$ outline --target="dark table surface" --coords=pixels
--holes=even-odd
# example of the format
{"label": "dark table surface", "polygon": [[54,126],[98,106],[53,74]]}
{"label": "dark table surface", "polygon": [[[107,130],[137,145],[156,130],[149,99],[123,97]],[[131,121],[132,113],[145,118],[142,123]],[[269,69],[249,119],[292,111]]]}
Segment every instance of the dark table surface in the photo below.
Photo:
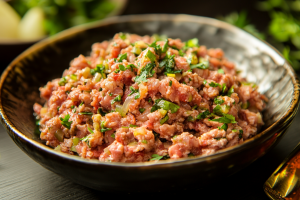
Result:
{"label": "dark table surface", "polygon": [[[297,114],[296,119],[277,146],[243,170],[225,179],[220,180],[214,183],[198,189],[184,189],[176,191],[164,191],[159,193],[141,194],[140,195],[127,193],[121,194],[109,193],[98,191],[76,184],[45,169],[31,159],[17,147],[2,127],[0,127],[0,199],[83,199],[122,198],[126,197],[133,198],[154,197],[181,198],[188,199],[194,197],[201,199],[230,199],[235,200],[248,199],[267,200],[268,198],[263,191],[263,185],[267,178],[271,175],[286,156],[290,153],[300,140],[300,114]],[[123,14],[160,13],[183,13],[213,17],[225,14],[235,10],[239,10],[247,9],[251,18],[257,21],[258,27],[263,28],[267,22],[268,18],[265,14],[255,10],[253,1],[242,1],[238,0],[226,1],[219,1],[215,0],[205,1],[199,1],[185,0],[185,7],[178,0],[168,1],[161,1],[155,0],[151,1],[129,0],[128,6]],[[1,55],[0,57],[0,68],[4,69],[7,63],[1,63]]]}

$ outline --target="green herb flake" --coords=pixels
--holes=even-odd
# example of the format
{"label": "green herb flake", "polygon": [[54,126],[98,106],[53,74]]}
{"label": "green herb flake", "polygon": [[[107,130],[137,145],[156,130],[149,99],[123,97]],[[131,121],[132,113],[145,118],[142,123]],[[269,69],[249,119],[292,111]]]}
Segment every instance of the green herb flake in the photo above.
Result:
{"label": "green herb flake", "polygon": [[206,85],[207,83],[206,79],[205,81],[204,79],[203,84]]}
{"label": "green herb flake", "polygon": [[222,69],[218,69],[217,72],[221,74],[225,74],[224,70]]}
{"label": "green herb flake", "polygon": [[204,119],[210,116],[212,114],[207,110],[199,114],[198,115],[196,118],[197,119]]}
{"label": "green herb flake", "polygon": [[155,72],[153,69],[155,66],[155,64],[153,63],[148,63],[141,71],[140,75],[135,77],[135,81],[136,83],[147,82],[147,78],[152,77],[153,77],[153,76]]}
{"label": "green herb flake", "polygon": [[228,91],[227,96],[229,96],[230,97],[233,92],[234,94],[234,90],[233,85]]}
{"label": "green herb flake", "polygon": [[79,107],[83,105],[84,102],[81,102],[79,106]]}
{"label": "green herb flake", "polygon": [[133,128],[134,127],[139,127],[136,125],[130,124],[129,127]]}
{"label": "green herb flake", "polygon": [[127,38],[126,35],[127,34],[121,33],[120,32],[119,37],[123,40],[125,40]]}
{"label": "green herb flake", "polygon": [[90,73],[93,75],[95,75],[95,73],[100,73],[101,74],[101,78],[105,79],[106,77],[105,68],[102,64],[98,64],[96,67],[96,68],[90,70]]}
{"label": "green herb flake", "polygon": [[156,61],[156,57],[155,54],[153,54],[148,48],[148,50],[145,56],[149,58],[152,63]]}
{"label": "green herb flake", "polygon": [[78,113],[78,115],[93,115],[93,113],[91,112],[82,112]]}
{"label": "green herb flake", "polygon": [[77,81],[77,75],[73,74],[71,74],[70,77],[72,80]]}
{"label": "green herb flake", "polygon": [[131,85],[129,89],[131,90],[131,93],[127,96],[131,96],[133,94],[138,92],[139,90],[140,89],[136,89],[133,87]]}
{"label": "green herb flake", "polygon": [[106,113],[102,110],[104,109],[100,107],[100,108],[97,109],[97,114],[101,114],[99,115],[104,116],[108,113]]}
{"label": "green herb flake", "polygon": [[119,67],[119,68],[121,71],[125,71],[126,69],[124,65],[120,64]]}
{"label": "green herb flake", "polygon": [[140,97],[140,93],[138,93],[135,97],[135,99],[139,99]]}
{"label": "green herb flake", "polygon": [[89,127],[87,127],[88,131],[92,134],[95,132]]}
{"label": "green herb flake", "polygon": [[225,123],[219,128],[224,130],[227,131],[228,125]]}
{"label": "green herb flake", "polygon": [[199,107],[196,105],[192,107],[192,110],[195,110]]}
{"label": "green herb flake", "polygon": [[218,118],[210,120],[211,121],[215,121],[221,123],[227,123],[225,124],[232,123],[238,123],[235,121],[235,117],[233,115],[227,114],[223,114],[223,117]]}
{"label": "green herb flake", "polygon": [[194,154],[193,153],[189,153],[188,156],[189,157],[194,157]]}
{"label": "green herb flake", "polygon": [[158,154],[153,154],[151,159],[149,160],[151,161],[155,160],[159,160],[163,158],[163,156],[159,156]]}
{"label": "green herb flake", "polygon": [[209,67],[209,63],[207,61],[203,61],[203,62],[197,64],[191,65],[190,64],[190,69],[197,69],[195,68],[202,69],[208,69]]}
{"label": "green herb flake", "polygon": [[102,133],[108,131],[113,129],[111,128],[107,128],[105,127],[105,123],[103,120],[101,123],[101,129],[100,130]]}
{"label": "green herb flake", "polygon": [[114,133],[110,135],[112,136],[111,137],[115,139],[115,133]]}
{"label": "green herb flake", "polygon": [[64,118],[60,117],[61,122],[61,126],[62,125],[67,128],[70,129],[70,127],[72,123],[72,121],[69,122],[70,116],[68,113],[67,116],[66,114]]}
{"label": "green herb flake", "polygon": [[133,72],[135,71],[133,70],[138,68],[133,64],[130,64],[126,66],[126,68],[131,70]]}
{"label": "green herb flake", "polygon": [[186,42],[186,47],[198,47],[199,46],[198,43],[199,43],[198,38],[194,38],[189,40]]}
{"label": "green herb flake", "polygon": [[170,88],[172,85],[172,81],[170,79],[169,84]]}
{"label": "green herb flake", "polygon": [[72,109],[76,106],[73,105],[71,105],[71,109]]}
{"label": "green herb flake", "polygon": [[161,119],[160,122],[161,125],[165,123],[169,118],[167,114],[166,116]]}
{"label": "green herb flake", "polygon": [[227,87],[225,83],[223,83],[222,86],[222,94],[224,94],[226,90]]}
{"label": "green herb flake", "polygon": [[147,109],[144,108],[139,108],[140,113],[142,113]]}
{"label": "green herb flake", "polygon": [[153,112],[158,109],[161,108],[168,111],[169,109],[171,112],[172,113],[176,113],[180,107],[180,106],[177,105],[171,102],[161,99],[157,99],[151,110],[151,112]]}
{"label": "green herb flake", "polygon": [[168,39],[166,39],[165,42],[164,47],[163,45],[162,52],[165,53],[168,49]]}
{"label": "green herb flake", "polygon": [[113,93],[109,93],[109,96],[113,96]]}
{"label": "green herb flake", "polygon": [[196,119],[191,116],[188,116],[187,119],[187,121],[194,122],[195,120]]}
{"label": "green herb flake", "polygon": [[121,100],[121,95],[119,95],[115,97],[111,102],[111,104],[113,104],[118,101],[119,103]]}
{"label": "green herb flake", "polygon": [[59,105],[57,108],[57,111],[59,111],[60,107]]}
{"label": "green herb flake", "polygon": [[239,139],[241,139],[243,135],[243,130],[239,130]]}
{"label": "green herb flake", "polygon": [[58,81],[59,86],[64,86],[68,81],[67,82],[66,77],[62,77],[64,78],[61,78],[59,82]]}
{"label": "green herb flake", "polygon": [[214,87],[220,87],[221,85],[219,83],[211,82],[210,81],[209,86]]}
{"label": "green herb flake", "polygon": [[147,144],[147,140],[143,139],[141,142],[145,144]]}
{"label": "green herb flake", "polygon": [[123,60],[127,60],[127,53],[123,53],[125,54],[120,54],[117,59],[118,62],[122,62]]}
{"label": "green herb flake", "polygon": [[223,104],[225,101],[222,99],[215,98],[214,101],[215,104]]}

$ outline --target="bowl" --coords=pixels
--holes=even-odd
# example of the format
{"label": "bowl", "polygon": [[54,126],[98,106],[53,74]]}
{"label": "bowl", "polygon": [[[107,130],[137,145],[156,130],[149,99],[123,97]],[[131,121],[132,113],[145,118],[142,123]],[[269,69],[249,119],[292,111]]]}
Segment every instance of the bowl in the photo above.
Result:
{"label": "bowl", "polygon": [[[48,38],[29,48],[15,59],[2,74],[0,82],[0,106],[1,122],[14,142],[29,156],[35,161],[44,167],[79,184],[95,189],[105,191],[124,191],[129,192],[156,191],[160,188],[167,189],[205,185],[217,179],[224,178],[242,169],[263,155],[280,140],[293,120],[298,109],[299,103],[299,82],[292,68],[279,52],[268,44],[240,29],[226,23],[210,18],[185,15],[135,15],[109,18],[97,23],[72,28],[61,33],[52,38]],[[265,123],[259,134],[242,144],[219,151],[215,154],[208,156],[144,163],[106,163],[95,160],[88,160],[58,152],[47,146],[34,134],[35,124],[32,107],[35,102],[43,103],[40,97],[38,88],[54,78],[61,77],[63,70],[69,66],[69,62],[80,54],[88,54],[93,43],[110,39],[118,32],[135,33],[140,35],[165,34],[172,38],[180,38],[184,41],[191,38],[199,38],[199,43],[211,48],[221,47],[228,59],[236,63],[238,69],[242,70],[241,75],[247,77],[249,81],[259,84],[259,90],[269,98],[269,102],[263,114]]]}
{"label": "bowl", "polygon": [[[2,39],[0,42],[0,50],[1,54],[0,65],[0,71],[4,70],[4,66],[2,69],[2,65],[6,64],[6,65],[14,59],[18,55],[31,46],[42,39],[44,38],[38,38],[40,39],[32,40],[13,40],[9,39],[5,40]],[[122,14],[126,6],[127,2],[127,0],[109,0],[112,2],[116,5],[115,9],[106,16],[109,17],[116,16]]]}

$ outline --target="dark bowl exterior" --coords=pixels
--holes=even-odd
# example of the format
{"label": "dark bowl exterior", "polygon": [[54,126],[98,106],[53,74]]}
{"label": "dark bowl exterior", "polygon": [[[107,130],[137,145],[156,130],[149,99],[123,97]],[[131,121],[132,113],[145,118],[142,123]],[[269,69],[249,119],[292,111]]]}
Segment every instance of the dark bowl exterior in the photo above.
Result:
{"label": "dark bowl exterior", "polygon": [[[100,23],[73,28],[60,34],[55,37],[44,40],[30,48],[14,60],[2,74],[0,82],[0,107],[1,121],[10,136],[19,147],[34,160],[46,168],[77,183],[97,190],[134,192],[160,190],[157,188],[169,189],[193,185],[204,185],[216,179],[228,176],[240,170],[263,155],[281,139],[294,118],[299,106],[299,82],[292,68],[277,51],[270,46],[239,29],[220,21],[208,18],[183,15],[139,15],[109,18]],[[155,33],[166,34],[170,37],[186,40],[197,36],[200,42],[210,47],[220,47],[224,49],[226,56],[237,63],[242,62],[246,75],[253,79],[252,74],[259,70],[259,75],[255,76],[259,85],[269,80],[269,84],[263,84],[261,91],[271,99],[264,116],[265,126],[260,133],[243,144],[220,151],[211,156],[174,160],[168,160],[155,163],[105,163],[94,160],[88,160],[58,152],[44,145],[34,133],[35,126],[32,108],[34,102],[42,103],[38,88],[44,85],[53,78],[60,77],[64,69],[68,67],[70,60],[82,53],[87,53],[94,42],[110,39],[116,32],[125,32],[150,35]],[[261,61],[260,68],[253,71],[252,64],[259,65],[257,61]],[[238,58],[240,52],[245,54],[246,58]],[[246,42],[254,47],[243,46]]]}

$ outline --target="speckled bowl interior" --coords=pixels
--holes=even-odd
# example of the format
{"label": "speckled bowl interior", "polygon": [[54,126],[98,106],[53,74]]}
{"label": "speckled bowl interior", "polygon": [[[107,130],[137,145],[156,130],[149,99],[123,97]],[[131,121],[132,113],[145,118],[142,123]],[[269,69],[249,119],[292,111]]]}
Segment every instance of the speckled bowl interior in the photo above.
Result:
{"label": "speckled bowl interior", "polygon": [[[11,137],[20,148],[32,158],[46,168],[78,183],[95,189],[111,191],[145,191],[148,185],[154,184],[166,187],[173,187],[192,184],[196,182],[195,178],[207,181],[217,177],[225,177],[243,168],[265,153],[271,147],[277,143],[294,118],[299,105],[299,84],[293,69],[282,56],[276,50],[266,43],[237,28],[223,22],[210,18],[182,15],[138,15],[111,18],[98,23],[73,28],[63,32],[55,37],[46,39],[34,45],[14,60],[2,74],[0,85],[0,112],[3,124]],[[174,160],[169,160],[156,163],[138,163],[134,164],[120,163],[105,163],[94,160],[87,160],[57,152],[47,146],[34,134],[35,124],[32,107],[35,102],[43,103],[39,95],[39,88],[45,85],[48,81],[61,76],[64,69],[68,67],[71,60],[81,54],[88,55],[93,43],[111,39],[117,32],[135,33],[141,35],[164,34],[172,38],[179,38],[184,41],[196,37],[201,45],[206,45],[209,49],[218,47],[223,49],[227,58],[235,63],[238,69],[242,71],[241,75],[245,77],[252,82],[256,82],[259,86],[259,91],[265,94],[269,99],[268,105],[263,114],[265,123],[260,133],[243,144],[223,150],[211,156]]]}

